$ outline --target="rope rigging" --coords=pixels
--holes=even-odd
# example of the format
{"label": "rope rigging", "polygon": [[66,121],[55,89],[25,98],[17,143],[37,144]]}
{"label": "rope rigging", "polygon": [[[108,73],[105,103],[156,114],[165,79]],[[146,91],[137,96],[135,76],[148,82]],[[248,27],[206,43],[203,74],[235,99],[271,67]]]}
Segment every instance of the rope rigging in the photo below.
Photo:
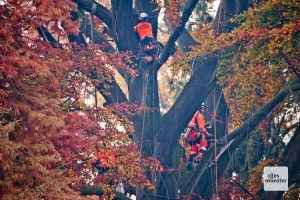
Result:
{"label": "rope rigging", "polygon": [[213,92],[214,94],[214,112],[213,117],[214,121],[213,119],[214,123],[214,137],[215,141],[214,144],[214,148],[215,164],[215,175],[216,183],[215,181],[216,193],[216,199],[218,199],[218,175],[217,170],[218,172],[217,163],[217,153],[216,138],[217,137],[216,134],[216,104],[215,91],[215,87]]}
{"label": "rope rigging", "polygon": [[[93,3],[93,4],[90,11],[91,19],[91,28],[90,26],[91,42],[92,48],[94,51],[94,14],[96,11],[97,7],[96,3]],[[94,88],[95,102],[95,108],[96,110],[98,106],[97,93],[97,87]],[[94,71],[92,76],[94,76],[91,78],[97,78],[97,71],[96,67],[94,67]]]}
{"label": "rope rigging", "polygon": [[[217,200],[218,198],[218,171],[217,158],[217,154],[216,137],[216,109],[215,88],[214,89],[214,112],[213,116],[214,126],[214,140],[215,138],[214,147],[215,165],[215,182],[216,192],[215,199]],[[222,0],[220,0],[219,8],[220,10],[218,18],[217,29],[217,36],[219,33],[221,21],[222,11]],[[221,96],[222,93],[220,93],[220,97],[218,101],[217,105],[218,107],[219,103]],[[218,63],[219,65],[219,62]]]}
{"label": "rope rigging", "polygon": [[[147,102],[148,84],[149,69],[148,67],[145,71],[144,69],[145,75],[144,73],[142,78],[143,84],[143,91],[141,101],[141,105],[143,106],[147,106]],[[144,109],[143,111],[141,136],[140,149],[141,157],[142,155],[144,137],[145,125],[146,110]],[[213,114],[214,130],[214,141],[216,141],[216,121],[217,123],[216,116],[216,110],[218,106],[220,101],[221,95],[220,93],[220,96],[217,103],[216,104],[215,92],[214,90],[214,110]],[[90,14],[91,12],[91,36],[92,46],[94,41],[93,34],[94,20],[93,15],[96,10],[96,8],[92,8]],[[216,185],[215,183],[216,189],[216,195],[218,195],[217,188],[218,187],[217,180],[217,161],[216,142],[214,143],[215,147],[215,155],[216,181]],[[153,71],[152,98],[152,107],[154,108],[155,97],[154,92],[154,69],[153,67]],[[153,134],[155,135],[156,130],[155,129],[155,113],[153,113],[152,118]],[[95,102],[97,108],[97,98],[96,89],[95,91]],[[220,17],[219,15],[219,20],[218,24],[217,33],[219,32]],[[222,0],[221,0],[220,5],[222,5]],[[93,4],[93,7],[96,6],[96,4]],[[195,61],[196,60],[193,60],[193,66]],[[221,8],[220,10],[220,16],[221,14]],[[117,102],[118,100],[118,94],[117,96]],[[170,168],[169,171],[173,171]],[[164,182],[163,179],[162,182]]]}
{"label": "rope rigging", "polygon": [[[213,92],[214,98],[214,109],[212,119],[213,117],[214,131],[214,147],[215,167],[215,183],[216,195],[216,199],[218,199],[218,175],[217,170],[218,166],[217,163],[217,159],[219,155],[217,155],[217,145],[216,147],[217,134],[216,125],[217,121],[216,116],[217,116],[216,111],[217,113],[217,108],[219,105],[222,93],[221,93],[219,98],[217,102],[216,101],[216,92],[214,88],[214,94]],[[148,80],[144,80],[145,76],[143,78],[144,88],[144,92],[142,98],[142,105],[146,105],[147,92],[148,88]],[[217,26],[217,34],[219,34],[220,26],[221,22],[222,8],[222,0],[220,2],[220,9]],[[141,141],[144,141],[143,140],[144,135],[145,117],[145,112],[144,110],[143,117],[142,130]],[[154,92],[153,90],[152,99],[153,97],[152,105],[154,108]],[[193,59],[192,66],[194,66],[195,61],[197,58],[197,57]],[[142,152],[142,142],[141,143],[141,147],[140,151]],[[155,117],[153,113],[153,115],[153,123],[154,123],[154,119]],[[154,81],[153,83],[153,89],[154,87]],[[154,129],[154,124],[153,125],[153,131]]]}
{"label": "rope rigging", "polygon": [[[143,83],[145,83],[144,86],[144,93],[142,97],[141,105],[143,106],[147,106],[147,102],[148,84],[149,69],[148,67],[145,71],[146,73],[142,78]],[[94,14],[96,10],[96,5],[94,2],[90,12],[91,16],[91,39],[93,49],[94,47],[94,30],[93,32],[94,26]],[[216,140],[216,109],[218,106],[220,101],[221,95],[216,105],[215,92],[214,90],[214,112],[213,116],[214,124],[214,136],[215,142]],[[142,127],[141,138],[140,151],[141,155],[142,155],[144,132],[145,124],[145,120],[146,112],[144,108],[143,113]],[[152,108],[154,108],[155,97],[154,92],[154,68],[152,68],[153,70],[152,74],[153,72],[152,95]],[[154,112],[152,118],[153,134],[155,135],[156,130],[155,129],[155,114]],[[95,87],[95,106],[97,109],[97,91]],[[216,142],[215,143],[215,157],[216,163],[215,167],[217,169],[216,150]],[[178,169],[166,169],[163,171],[178,171]],[[216,169],[216,190],[218,186],[217,183],[217,171]],[[161,178],[163,183],[165,184],[162,176],[159,177]],[[219,22],[218,24],[218,29],[217,34],[219,30]],[[117,96],[117,103],[118,101],[118,94]],[[193,66],[195,61],[194,59],[193,64]],[[218,196],[218,194],[217,190],[216,193]],[[221,1],[220,6],[222,2],[222,0]],[[219,15],[219,19],[220,21],[220,17]],[[118,92],[117,89],[116,92]]]}
{"label": "rope rigging", "polygon": [[[214,102],[213,112],[214,136],[214,155],[215,167],[214,165],[215,171],[215,192],[216,190],[215,198],[218,199],[218,162],[217,162],[219,157],[222,152],[222,149],[217,155],[217,148],[216,144],[217,138],[217,132],[216,128],[217,122],[217,109],[219,105],[221,97],[222,92],[217,102],[216,101],[216,94],[215,87],[213,92]],[[143,90],[141,100],[141,105],[146,107],[147,106],[147,102],[148,84],[149,68],[147,68],[144,72],[142,79],[143,85]],[[143,111],[141,135],[140,144],[140,153],[142,157],[143,144],[144,140],[145,123],[146,111],[146,110],[144,109]],[[222,0],[220,2],[220,9],[218,18],[217,29],[217,34],[219,34],[221,21],[222,7]],[[93,29],[94,23],[93,12],[91,12],[91,36],[92,46],[94,41],[93,34]],[[152,108],[154,108],[154,102],[155,98],[154,93],[154,71],[153,73],[152,94]],[[156,131],[155,128],[155,113],[153,113],[152,118],[153,134],[155,135]],[[227,126],[228,120],[227,113],[226,111],[226,126],[225,137],[228,128],[228,124]],[[96,88],[95,91],[95,106],[97,109],[97,97]],[[226,146],[230,145],[233,141],[233,140],[228,143],[226,136]],[[197,58],[198,57],[195,57],[192,66]],[[163,183],[165,184],[161,176],[159,177],[161,178]],[[230,157],[230,152],[228,149],[228,153]],[[117,103],[118,101],[118,93],[117,95]],[[227,112],[227,107],[226,106],[226,110]],[[291,94],[293,94],[292,92],[291,90]],[[115,91],[118,92],[118,90]]]}

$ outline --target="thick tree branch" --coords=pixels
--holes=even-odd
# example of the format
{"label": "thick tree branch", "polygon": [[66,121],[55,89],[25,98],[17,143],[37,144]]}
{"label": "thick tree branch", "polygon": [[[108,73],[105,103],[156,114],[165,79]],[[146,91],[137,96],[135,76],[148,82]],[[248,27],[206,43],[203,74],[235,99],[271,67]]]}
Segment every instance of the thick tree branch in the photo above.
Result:
{"label": "thick tree branch", "polygon": [[[81,195],[85,196],[88,195],[95,195],[100,196],[104,194],[104,192],[101,186],[95,185],[88,185],[84,186],[81,186],[79,190]],[[115,197],[112,199],[117,200],[130,200],[130,198],[129,198],[125,195],[121,193],[117,192]]]}
{"label": "thick tree branch", "polygon": [[44,41],[49,42],[50,44],[53,48],[57,47],[58,42],[57,41],[48,30],[46,27],[42,26],[38,27],[37,28],[38,32],[41,37],[42,37]]}
{"label": "thick tree branch", "polygon": [[[237,147],[245,140],[247,136],[252,130],[256,128],[259,123],[280,103],[283,101],[290,92],[289,89],[285,89],[277,94],[276,97],[266,104],[257,112],[251,117],[247,120],[237,129],[231,133],[227,136],[227,140],[229,141],[235,138],[236,138],[232,145],[236,147]],[[181,190],[184,194],[191,195],[203,173],[210,162],[210,161],[213,156],[213,147],[211,147],[208,151],[201,163],[197,168],[196,168],[194,173],[195,175],[191,177],[191,183],[188,188],[184,188]],[[300,80],[296,80],[298,81],[293,82],[291,86],[290,87],[293,91],[298,90],[300,90]],[[226,140],[225,136],[219,140],[223,145],[221,146],[226,146]]]}
{"label": "thick tree branch", "polygon": [[[127,102],[128,100],[127,98],[119,86],[113,76],[112,79],[112,83],[105,81],[98,85],[97,88],[105,99],[107,104],[115,103],[119,102]],[[55,39],[49,32],[45,27],[39,27],[38,30],[41,35],[42,33],[42,37],[46,37],[44,40],[51,42],[54,46],[54,48],[57,42]],[[82,37],[80,37],[81,32],[78,36],[69,36],[80,45],[87,45]],[[98,42],[98,38],[100,38],[99,41],[100,42],[104,41],[99,37],[101,37],[95,29],[94,32],[94,36],[96,36]],[[111,52],[113,50],[110,48],[106,48],[107,52]],[[106,88],[108,84],[110,87]]]}
{"label": "thick tree branch", "polygon": [[[112,77],[112,82],[105,81],[98,85],[97,88],[100,92],[106,101],[106,105],[114,103],[127,102],[128,100],[124,93],[119,86],[114,77]],[[86,23],[81,25],[80,30],[84,32],[87,36],[91,37],[91,31],[93,31],[93,35],[94,41],[92,41],[96,44],[100,44],[100,49],[105,52],[111,53],[114,52],[114,48],[106,41],[106,39],[99,34],[96,29],[91,30],[91,25],[88,23]]]}
{"label": "thick tree branch", "polygon": [[[217,67],[217,59],[213,57],[209,57],[201,61],[197,61],[195,57],[195,61],[194,65],[198,67],[196,67],[193,75],[188,83],[170,110],[162,119],[160,124],[164,124],[167,122],[173,124],[176,122],[176,127],[172,128],[172,130],[169,130],[170,128],[163,127],[161,128],[161,133],[166,133],[162,131],[168,130],[168,133],[180,133],[185,127],[189,120],[193,115],[197,109],[199,107],[200,103],[204,101],[213,85],[214,84],[210,84],[211,80],[215,79],[215,71]],[[173,48],[176,40],[180,35],[175,34],[182,32],[185,26],[179,26],[174,32],[168,41],[163,54],[167,53],[168,46],[171,47],[171,41],[174,41]],[[181,109],[182,110],[187,107],[189,107],[185,116],[172,117],[177,115],[175,113],[181,113]],[[177,142],[179,138],[179,134],[174,137],[174,135],[172,136],[174,140],[172,141],[173,146]],[[191,0],[190,7],[192,2],[195,8],[197,2]],[[168,138],[166,141],[170,141],[169,134],[164,136]],[[157,67],[159,70],[160,65],[157,63]],[[190,13],[193,9],[190,8]],[[175,41],[171,38],[176,38]],[[186,16],[187,21],[189,17]],[[203,83],[201,85],[198,83]]]}
{"label": "thick tree branch", "polygon": [[[284,90],[277,94],[275,98],[268,103],[263,106],[260,110],[260,111],[255,114],[243,123],[244,124],[228,135],[227,139],[230,140],[237,137],[242,134],[245,135],[248,133],[245,133],[248,128],[258,125],[272,110],[274,108],[281,102],[283,101],[288,94],[290,94],[290,89],[293,91],[299,90],[300,88],[300,79],[299,79],[293,83],[292,84],[289,89]],[[225,138],[224,139],[223,137],[222,142],[225,142]]]}
{"label": "thick tree branch", "polygon": [[[194,113],[195,109],[206,97],[210,89],[206,87],[213,88],[205,80],[215,78],[215,71],[217,67],[216,60],[212,58],[208,58],[208,61],[211,62],[211,66],[213,69],[209,73],[205,70],[201,73],[197,70],[203,69],[202,62],[195,62],[194,66],[196,66],[194,74],[191,79],[196,79],[200,82],[191,89],[197,93],[198,98],[194,98],[194,93],[189,93],[186,97],[181,99],[180,101],[184,102],[189,101],[189,103],[185,104],[185,108],[179,109],[177,113],[171,113],[171,111],[166,115],[164,117],[164,122],[163,119],[161,123],[164,128],[160,129],[160,133],[166,134],[161,139],[165,144],[158,147],[162,149],[162,152],[175,152],[173,147],[177,146],[178,139],[181,131],[185,128],[185,126]],[[220,18],[222,21],[221,27],[225,27],[218,30],[219,33],[230,31],[224,25],[228,25],[227,20],[243,10],[247,9],[247,1],[243,1],[239,0],[233,2],[230,0],[223,0],[222,8],[218,8],[223,10],[217,13],[216,19],[220,19],[218,18],[222,12],[222,16]],[[168,182],[171,184],[166,183],[169,191],[175,198],[177,193],[177,188],[170,192],[170,188],[174,186],[174,182],[178,181],[175,176],[170,174],[169,176],[171,180]],[[162,155],[159,157],[165,159],[161,161],[168,160],[168,162],[163,162],[171,167],[176,167],[176,158],[171,157],[167,155]],[[172,117],[172,115],[180,113],[181,117],[183,112],[186,115],[183,120],[179,118]],[[205,79],[199,81],[195,76],[199,76],[200,73]],[[165,140],[165,137],[169,139],[169,135],[173,135],[174,138],[170,140]],[[174,108],[176,107],[177,101],[179,101],[179,97],[174,104]],[[166,194],[166,192],[161,189],[161,194]],[[159,69],[161,65],[157,64],[157,69]],[[165,120],[168,117],[173,120]],[[214,25],[217,25],[217,20],[216,20]],[[202,83],[206,85],[202,88]],[[173,128],[173,126],[179,127],[181,128]],[[215,31],[218,27],[214,26]],[[208,152],[207,158],[210,157]],[[167,144],[173,144],[171,145],[164,145]],[[191,98],[194,101],[190,101]],[[195,177],[194,173],[192,177]],[[189,83],[185,86],[187,87]],[[183,90],[182,94],[185,92]],[[204,92],[205,94],[200,93]],[[212,63],[213,61],[216,63]],[[168,130],[168,126],[170,127]],[[180,123],[180,125],[177,124]]]}
{"label": "thick tree branch", "polygon": [[[167,114],[166,113],[160,121],[158,133],[159,133],[159,140],[160,144],[156,147],[162,149],[157,151],[162,153],[156,155],[165,167],[176,167],[176,163],[177,159],[176,156],[171,156],[167,153],[176,152],[176,148],[178,145],[178,141],[181,133],[184,129],[200,105],[205,99],[209,93],[216,84],[216,80],[215,73],[217,66],[217,59],[213,57],[210,57],[205,60],[195,60],[197,66],[193,75],[188,82],[178,98]],[[168,181],[166,182],[169,192],[172,196],[172,197],[176,197],[177,191],[177,187],[170,192],[170,187],[174,187],[174,182],[178,181],[172,173],[168,175],[163,175]],[[161,190],[159,191],[161,194],[165,194],[165,191]]]}
{"label": "thick tree branch", "polygon": [[183,31],[186,23],[188,20],[193,10],[197,4],[199,0],[190,0],[183,12],[180,21],[179,26],[175,29],[173,33],[170,37],[167,43],[163,52],[160,57],[161,61],[161,62],[155,64],[155,68],[158,69],[160,68],[162,64],[159,64],[161,63],[165,63],[171,55],[173,55],[175,51],[175,43],[178,38],[179,38]]}
{"label": "thick tree branch", "polygon": [[294,65],[290,59],[287,55],[283,54],[283,56],[285,60],[289,66],[289,70],[290,69],[296,74],[299,79],[300,77],[300,70],[298,69],[299,65],[298,67]]}
{"label": "thick tree branch", "polygon": [[[179,48],[185,52],[189,52],[191,49],[190,47],[198,44],[199,43],[195,40],[193,38],[190,34],[188,30],[185,27],[182,33],[179,38],[178,37],[177,43],[179,47]],[[169,31],[172,32],[177,28],[171,24],[166,15],[165,14],[164,21],[167,26],[169,30],[168,31],[160,30],[160,32],[162,32],[166,34],[168,34]]]}
{"label": "thick tree branch", "polygon": [[117,45],[119,52],[127,51],[129,50],[135,52],[137,52],[137,39],[134,33],[133,28],[134,24],[133,13],[133,1],[131,0],[112,0],[111,3],[112,3],[113,21],[113,27],[114,39]]}
{"label": "thick tree branch", "polygon": [[196,40],[195,41],[187,29],[184,28],[184,29],[181,35],[177,41],[178,42],[178,46],[185,52],[189,52],[191,50],[191,46],[193,46],[199,44]]}
{"label": "thick tree branch", "polygon": [[[210,62],[210,70],[203,70],[202,62],[196,62],[195,65],[196,66],[194,74],[191,79],[191,80],[195,79],[199,81],[195,84],[191,90],[192,92],[184,98],[180,99],[178,98],[173,106],[175,110],[176,105],[179,100],[184,104],[187,109],[188,106],[188,109],[178,110],[178,113],[180,113],[184,110],[186,115],[183,119],[172,117],[175,113],[172,113],[172,108],[164,117],[161,124],[173,124],[170,131],[166,126],[162,129],[161,133],[172,133],[174,138],[170,138],[172,142],[171,143],[168,137],[170,134],[163,136],[167,138],[168,144],[170,143],[172,144],[167,148],[167,152],[173,152],[172,146],[176,146],[176,144],[179,138],[179,134],[185,127],[189,120],[192,116],[199,105],[206,97],[212,87],[211,84],[208,84],[209,80],[215,79],[215,72],[217,65],[216,58],[209,57],[204,63]],[[165,163],[173,167],[174,161],[169,159],[169,163]],[[232,10],[227,11],[232,14],[237,10]],[[224,21],[228,19],[225,17],[220,18]],[[196,98],[193,98],[195,93],[197,93]],[[172,128],[174,123],[177,128]],[[168,118],[170,118],[170,122],[169,120],[163,121]],[[202,78],[197,78],[202,75]],[[166,155],[161,157],[166,158]],[[185,86],[188,87],[189,83]],[[184,94],[185,90],[181,93]],[[223,17],[225,12],[223,11]],[[220,13],[216,16],[218,17]],[[210,88],[207,87],[210,86]],[[177,124],[180,123],[180,125]],[[209,159],[209,154],[208,157]]]}
{"label": "thick tree branch", "polygon": [[[100,46],[101,51],[111,53],[116,52],[112,45],[108,42],[107,42],[106,38],[99,34],[95,28],[93,28],[93,34],[94,42],[95,44],[99,44]],[[80,29],[83,33],[89,37],[91,37],[91,27],[90,23],[82,23]],[[127,71],[122,69],[118,69],[118,71],[122,76],[125,80],[126,79],[126,75],[127,77],[128,75]]]}
{"label": "thick tree branch", "polygon": [[74,1],[78,6],[79,7],[84,10],[90,12],[92,11],[92,7],[94,3],[96,5],[96,9],[94,13],[95,17],[96,16],[105,23],[110,30],[112,30],[112,15],[110,11],[106,8],[95,1],[91,0],[74,0]]}
{"label": "thick tree branch", "polygon": [[[100,44],[100,47],[101,51],[105,52],[109,52],[110,53],[115,52],[115,50],[109,42],[107,42],[106,38],[99,34],[95,28],[93,28],[93,42],[96,44]],[[82,23],[80,27],[80,31],[86,35],[87,36],[91,38],[91,27],[90,23]]]}
{"label": "thick tree branch", "polygon": [[[216,59],[211,57],[201,63],[197,69],[196,69],[194,74],[186,85],[184,89],[179,96],[176,101],[167,114],[165,114],[160,123],[160,132],[162,139],[162,143],[166,142],[166,149],[176,146],[178,140],[180,136],[180,134],[186,126],[188,122],[194,114],[199,106],[204,101],[207,96],[209,92],[216,84],[215,71],[217,67],[217,63]],[[185,110],[185,114],[181,112]],[[171,153],[172,151],[166,151]],[[178,113],[181,113],[179,116]]]}
{"label": "thick tree branch", "polygon": [[[123,92],[114,78],[113,77],[112,83],[106,81],[98,85],[97,88],[99,90],[106,101],[105,105],[111,104],[114,103],[128,102],[128,100],[124,93]],[[109,85],[109,88],[107,88],[107,85]]]}
{"label": "thick tree branch", "polygon": [[[299,152],[300,150],[299,139],[300,141],[300,127],[299,124],[293,136],[285,149],[283,156],[281,158],[277,164],[279,166],[287,166],[289,171],[289,186],[290,186],[295,183],[299,183],[299,179],[300,161],[299,163],[300,158],[300,154],[295,152]],[[272,192],[268,192],[264,191],[261,189],[259,193],[260,199],[269,199],[278,200],[282,198],[283,192],[277,191]]]}
{"label": "thick tree branch", "polygon": [[287,134],[292,130],[295,128],[300,126],[300,122],[297,122],[295,123],[286,129],[281,135],[285,136]]}

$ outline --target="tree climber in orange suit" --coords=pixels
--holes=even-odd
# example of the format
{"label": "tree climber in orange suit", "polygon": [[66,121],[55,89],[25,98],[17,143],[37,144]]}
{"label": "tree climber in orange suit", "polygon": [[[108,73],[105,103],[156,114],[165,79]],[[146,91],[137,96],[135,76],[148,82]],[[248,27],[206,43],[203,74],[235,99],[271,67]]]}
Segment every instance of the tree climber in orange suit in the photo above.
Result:
{"label": "tree climber in orange suit", "polygon": [[203,149],[205,151],[207,146],[207,142],[203,136],[202,137],[202,132],[207,137],[211,137],[212,135],[207,131],[205,127],[206,125],[204,117],[205,105],[206,104],[202,103],[199,109],[195,114],[189,123],[186,131],[184,137],[185,141],[189,144],[191,148],[191,152],[189,156],[187,166],[186,166],[189,170],[192,169],[192,164],[195,157],[200,158],[198,159],[202,158],[202,153]]}
{"label": "tree climber in orange suit", "polygon": [[153,36],[153,32],[151,23],[148,22],[148,16],[146,13],[142,13],[139,15],[139,19],[137,23],[134,27],[134,31],[139,41],[139,49],[138,56],[141,60],[141,66],[146,68],[148,63],[150,63],[158,59],[157,53],[158,55],[157,43]]}

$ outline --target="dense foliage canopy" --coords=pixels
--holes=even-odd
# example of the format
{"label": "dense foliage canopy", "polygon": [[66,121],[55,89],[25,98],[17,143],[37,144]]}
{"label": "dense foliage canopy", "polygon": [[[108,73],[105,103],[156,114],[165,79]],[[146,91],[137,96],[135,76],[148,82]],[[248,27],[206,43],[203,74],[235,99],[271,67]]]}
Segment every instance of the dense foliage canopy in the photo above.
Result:
{"label": "dense foliage canopy", "polygon": [[[294,141],[287,145],[282,141],[299,135],[299,82],[300,75],[299,56],[300,3],[296,0],[275,0],[248,2],[244,12],[234,16],[226,11],[225,0],[221,1],[215,20],[209,15],[210,7],[207,1],[190,0],[146,1],[135,1],[115,0],[108,1],[72,0],[33,0],[27,1],[5,0],[0,2],[0,109],[0,199],[100,199],[96,196],[82,197],[78,192],[81,185],[100,184],[103,195],[111,199],[115,197],[115,185],[120,180],[126,182],[128,189],[136,190],[139,198],[142,194],[174,198],[182,191],[180,198],[188,198],[196,190],[201,193],[194,197],[204,196],[210,198],[219,190],[220,198],[250,197],[238,184],[244,184],[254,196],[260,196],[262,184],[258,184],[264,166],[279,163],[290,166],[296,172],[297,155],[288,156],[286,152],[298,149]],[[210,180],[204,173],[213,158],[213,147],[205,154],[201,163],[192,173],[187,171],[177,143],[181,133],[204,99],[211,109],[205,115],[215,117],[213,106],[217,109],[219,121],[215,123],[215,135],[220,141],[214,150],[227,145],[227,135],[231,142],[225,154],[219,156],[220,163],[211,174],[218,180]],[[151,13],[149,19],[153,25],[156,36],[159,10],[165,10],[164,24],[158,35],[165,46],[161,51],[161,61],[149,65],[149,84],[142,88],[142,73],[135,55],[138,46],[132,27],[139,11]],[[102,154],[108,159],[109,172],[99,175],[89,164],[89,159]],[[220,98],[217,106],[212,102],[212,89],[219,92]],[[202,183],[208,181],[220,182],[219,188]],[[146,87],[146,106],[139,105]],[[235,171],[239,177],[233,180],[229,173]],[[140,192],[141,188],[151,189],[146,191]],[[193,9],[195,15],[189,19]],[[234,17],[229,22],[228,15]],[[225,26],[229,31],[221,31]],[[105,98],[104,105],[100,96]],[[215,177],[218,170],[220,177]]]}

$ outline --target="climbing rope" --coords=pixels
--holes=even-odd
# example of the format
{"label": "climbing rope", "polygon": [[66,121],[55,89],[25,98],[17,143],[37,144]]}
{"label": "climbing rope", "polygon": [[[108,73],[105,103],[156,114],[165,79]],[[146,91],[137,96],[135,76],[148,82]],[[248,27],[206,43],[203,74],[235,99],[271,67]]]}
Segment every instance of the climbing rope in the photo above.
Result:
{"label": "climbing rope", "polygon": [[[228,118],[228,105],[226,105],[226,115],[225,122],[226,120],[225,134],[225,138],[226,146],[228,143],[227,137],[228,129],[228,123],[229,125]],[[231,157],[231,155],[229,149],[229,147],[227,150],[229,158]]]}
{"label": "climbing rope", "polygon": [[91,33],[91,37],[92,45],[94,45],[94,37],[93,33],[94,27],[94,14],[96,11],[97,6],[94,2],[93,5],[92,5],[90,13],[91,17],[91,31],[90,29]]}
{"label": "climbing rope", "polygon": [[114,88],[115,86],[116,98],[116,102],[119,103],[119,94],[117,86],[118,85],[116,79],[116,75],[117,71],[115,69],[115,76],[114,74],[115,78],[115,82],[114,86],[115,84]]}
{"label": "climbing rope", "polygon": [[222,8],[222,0],[220,0],[220,2],[219,6],[220,10],[218,18],[217,27],[217,34],[218,36],[219,32],[221,22]]}
{"label": "climbing rope", "polygon": [[[149,72],[149,66],[147,62],[147,69],[143,70],[145,71],[142,70],[142,94],[141,105],[144,106],[142,121],[141,137],[140,146],[140,156],[142,156],[143,143],[145,124],[146,111],[147,101],[148,86]],[[152,73],[153,78],[152,89],[152,109],[155,109],[154,108],[154,67]],[[152,129],[154,133],[153,136],[155,133],[155,123],[154,125],[155,119],[155,115],[154,110],[153,110],[152,123],[153,129]],[[144,13],[141,2],[138,0],[138,3],[140,8]],[[160,178],[161,178],[163,183],[165,184],[163,179],[162,178],[161,174],[160,173]],[[137,192],[138,190],[138,184],[136,190]],[[155,137],[154,135],[153,138]],[[141,65],[140,67],[142,67]],[[167,190],[167,187],[166,188]]]}
{"label": "climbing rope", "polygon": [[215,91],[215,87],[213,92],[214,98],[214,112],[213,116],[214,126],[214,137],[215,141],[214,144],[214,148],[215,164],[215,175],[216,179],[215,181],[216,193],[216,200],[218,199],[218,176],[217,169],[218,171],[217,166],[217,153],[216,138],[216,102]]}
{"label": "climbing rope", "polygon": [[[215,178],[216,196],[216,200],[218,199],[218,174],[217,169],[218,171],[217,160],[217,154],[216,137],[216,108],[215,87],[213,92],[214,94],[214,112],[213,116],[214,126],[214,137],[215,141],[214,144],[214,148],[215,166]],[[219,33],[221,21],[222,11],[222,0],[220,0],[220,2],[219,6],[220,10],[218,18],[217,27],[217,36]],[[219,105],[220,98],[219,97],[218,104]],[[220,96],[221,98],[221,94],[222,94],[221,92]]]}
{"label": "climbing rope", "polygon": [[[90,12],[91,18],[91,41],[93,51],[94,49],[94,32],[93,34],[94,28],[94,14],[96,11],[97,6],[94,2],[93,4]],[[98,105],[97,94],[97,87],[94,88],[95,98],[95,107],[97,110]],[[96,71],[96,68],[94,68],[94,73],[98,73]]]}

